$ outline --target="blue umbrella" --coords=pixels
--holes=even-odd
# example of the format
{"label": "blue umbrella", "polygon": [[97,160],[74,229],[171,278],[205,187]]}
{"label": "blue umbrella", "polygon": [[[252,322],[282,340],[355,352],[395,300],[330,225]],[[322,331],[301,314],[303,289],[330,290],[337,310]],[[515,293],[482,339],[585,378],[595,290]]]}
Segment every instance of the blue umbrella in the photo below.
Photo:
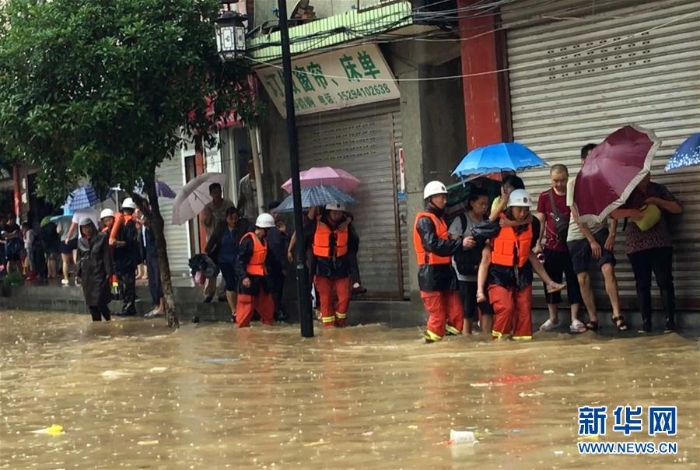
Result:
{"label": "blue umbrella", "polygon": [[700,165],[700,132],[692,135],[681,144],[675,152],[673,156],[669,159],[665,168],[666,172],[673,170],[691,166]]}
{"label": "blue umbrella", "polygon": [[[356,202],[354,198],[336,187],[323,185],[325,186],[315,186],[306,188],[302,188],[301,192],[302,200],[302,208],[308,208],[322,206],[329,204],[352,204]],[[289,195],[275,210],[278,212],[289,212],[294,209],[293,196]]]}
{"label": "blue umbrella", "polygon": [[504,171],[521,171],[526,169],[547,166],[546,162],[539,157],[532,151],[524,145],[517,143],[502,143],[481,147],[473,150],[466,155],[456,168],[452,174],[462,177],[467,177],[473,175],[482,175],[492,173],[498,173]]}
{"label": "blue umbrella", "polygon": [[91,207],[101,201],[94,188],[89,184],[85,185],[80,187],[72,192],[66,202],[66,206],[71,210],[74,211]]}

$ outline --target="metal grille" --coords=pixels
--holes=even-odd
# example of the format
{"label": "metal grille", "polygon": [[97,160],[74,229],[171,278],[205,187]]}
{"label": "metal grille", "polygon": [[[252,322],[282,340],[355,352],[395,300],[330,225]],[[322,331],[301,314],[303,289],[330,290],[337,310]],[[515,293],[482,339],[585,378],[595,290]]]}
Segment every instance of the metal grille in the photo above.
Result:
{"label": "metal grille", "polygon": [[[159,202],[161,213],[165,222],[164,229],[167,246],[167,250],[171,270],[171,274],[177,276],[185,273],[189,273],[188,262],[190,255],[189,239],[186,225],[175,225],[171,224],[174,199],[160,198]],[[182,157],[179,151],[175,157],[162,163],[156,172],[157,178],[171,187],[175,193],[179,193],[182,189],[184,185],[184,179]]]}
{"label": "metal grille", "polygon": [[[572,178],[578,173],[580,148],[588,142],[599,143],[612,131],[629,123],[635,123],[654,130],[663,142],[653,165],[653,180],[667,186],[685,205],[683,217],[673,223],[676,289],[681,305],[696,306],[700,279],[696,267],[700,257],[700,169],[664,174],[663,167],[681,141],[700,129],[700,18],[697,1],[668,0],[645,3],[644,8],[619,9],[595,17],[545,23],[508,30],[508,51],[513,131],[514,139],[530,147],[550,164],[561,163],[568,165]],[[634,306],[635,286],[631,267],[624,253],[624,233],[618,232],[617,256],[620,291],[626,306]],[[548,169],[528,171],[522,174],[528,189],[535,195],[548,188]],[[606,298],[602,281],[595,284],[598,298]],[[502,13],[506,19],[514,17],[506,10]],[[512,7],[522,7],[522,2],[515,2]],[[574,2],[567,1],[569,8],[575,8]]]}
{"label": "metal grille", "polygon": [[354,223],[361,240],[358,258],[363,284],[369,289],[368,297],[397,299],[403,298],[400,245],[397,221],[396,188],[394,169],[395,153],[392,112],[396,112],[397,104],[390,108],[381,106],[337,113],[326,113],[304,117],[299,123],[299,139],[300,159],[302,170],[314,166],[330,166],[346,170],[363,182],[354,195],[360,202],[351,209],[355,219]]}

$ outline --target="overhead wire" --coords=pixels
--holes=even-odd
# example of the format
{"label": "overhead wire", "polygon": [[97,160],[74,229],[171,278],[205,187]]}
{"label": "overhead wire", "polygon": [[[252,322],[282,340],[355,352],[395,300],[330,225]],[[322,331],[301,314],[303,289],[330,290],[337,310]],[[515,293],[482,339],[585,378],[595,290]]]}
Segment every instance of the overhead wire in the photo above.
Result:
{"label": "overhead wire", "polygon": [[[387,14],[383,16],[371,18],[366,22],[348,28],[344,27],[294,38],[290,41],[290,45],[296,44],[318,38],[324,39],[339,34],[344,34],[358,38],[372,39],[378,36],[386,37],[393,35],[389,30],[393,27],[397,26],[414,15],[403,17],[388,25],[384,24],[378,25],[374,30],[363,30],[358,32],[357,27],[379,22],[383,19],[394,16],[394,14]],[[487,0],[481,0],[480,4],[483,8],[462,7],[454,11],[462,13],[489,7],[491,10],[465,16],[456,17],[456,19],[473,19],[499,15],[497,11],[493,11],[493,6],[503,6],[519,0],[501,0],[497,1]],[[462,38],[422,39],[422,37],[398,35],[394,38],[382,41],[383,44],[413,40],[432,42],[445,41],[466,41],[489,33],[482,33],[472,37]],[[463,31],[482,28],[461,28],[448,31],[432,31],[424,33],[431,36],[435,35],[454,34]],[[252,51],[280,46],[280,42],[270,42],[254,46],[248,50]],[[436,11],[432,17],[421,17],[423,21],[444,18],[443,11]],[[534,5],[530,3],[526,6],[514,6],[510,8],[511,12],[530,8]],[[280,55],[276,53],[267,56],[257,57],[256,60],[277,59]],[[535,6],[544,6],[552,3],[557,0],[543,0],[535,4]],[[314,49],[312,47],[308,47],[299,51],[295,51],[295,54],[302,54]],[[359,44],[338,44],[335,49],[355,46]],[[413,12],[428,6],[424,6],[411,10]],[[506,28],[499,27],[494,30],[501,30]]]}
{"label": "overhead wire", "polygon": [[[395,78],[395,82],[423,82],[449,80],[453,80],[502,73],[542,64],[551,64],[552,58],[546,58],[533,63],[523,64],[519,66],[513,66],[495,70],[466,74],[437,77],[409,78]],[[700,9],[672,19],[656,26],[622,37],[615,38],[604,44],[600,44],[580,51],[579,53],[583,55],[601,48],[609,47],[614,44],[634,38],[668,26],[688,18],[695,16],[700,15]],[[282,69],[282,67],[273,63],[251,58],[248,59],[254,62],[273,68]],[[387,79],[370,78],[361,77],[354,80],[360,82],[382,82]],[[347,80],[347,76],[333,76],[324,74],[324,78]],[[313,73],[304,71],[298,71],[298,73],[313,76]]]}

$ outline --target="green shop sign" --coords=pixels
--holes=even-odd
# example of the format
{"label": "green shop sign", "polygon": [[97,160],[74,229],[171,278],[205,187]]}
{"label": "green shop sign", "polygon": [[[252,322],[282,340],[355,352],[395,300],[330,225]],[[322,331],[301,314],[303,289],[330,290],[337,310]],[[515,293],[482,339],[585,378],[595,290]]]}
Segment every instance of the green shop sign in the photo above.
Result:
{"label": "green shop sign", "polygon": [[[398,99],[400,94],[392,73],[385,61],[377,45],[371,44],[342,49],[311,57],[295,59],[292,63],[295,110],[298,115],[304,115],[382,101]],[[281,67],[270,66],[257,69],[256,73],[280,113],[286,115],[283,76]]]}

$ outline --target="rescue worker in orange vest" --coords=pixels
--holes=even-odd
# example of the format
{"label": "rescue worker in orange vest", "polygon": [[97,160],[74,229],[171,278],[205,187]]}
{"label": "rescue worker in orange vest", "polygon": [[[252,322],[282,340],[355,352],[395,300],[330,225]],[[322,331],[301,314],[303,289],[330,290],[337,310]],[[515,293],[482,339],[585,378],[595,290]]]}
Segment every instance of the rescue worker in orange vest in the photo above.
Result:
{"label": "rescue worker in orange vest", "polygon": [[100,233],[110,234],[115,222],[115,215],[113,209],[103,209],[100,214],[100,220],[103,226]]}
{"label": "rescue worker in orange vest", "polygon": [[238,328],[248,327],[255,311],[260,315],[262,323],[266,325],[274,325],[274,302],[266,277],[266,260],[268,251],[266,240],[267,231],[271,228],[276,226],[274,219],[271,214],[265,213],[257,217],[254,231],[246,233],[241,239],[236,264],[236,277],[240,279],[238,291],[235,319]]}
{"label": "rescue worker in orange vest", "polygon": [[481,264],[478,271],[477,302],[485,301],[487,297],[484,292],[484,286],[488,287],[488,298],[492,305],[494,312],[492,339],[505,339],[512,335],[513,340],[532,340],[532,318],[531,314],[533,269],[546,284],[548,293],[560,291],[565,285],[553,282],[538,259],[536,254],[532,251],[539,239],[540,229],[540,222],[535,218],[528,222],[532,200],[526,190],[518,189],[512,191],[508,197],[507,208],[503,217],[519,224],[515,226],[501,224],[497,234],[483,249]]}
{"label": "rescue worker in orange vest", "polygon": [[458,294],[458,281],[451,263],[452,256],[462,249],[476,247],[476,241],[471,237],[451,239],[448,233],[448,227],[444,218],[444,210],[447,204],[447,190],[444,184],[438,181],[431,181],[424,187],[424,198],[427,204],[426,209],[416,215],[413,233],[413,241],[419,267],[419,286],[423,303],[429,315],[425,335],[425,342],[433,342],[441,340],[446,332],[455,335],[461,334],[464,321],[463,305]]}
{"label": "rescue worker in orange vest", "polygon": [[109,245],[114,247],[114,260],[123,302],[122,311],[114,314],[123,316],[136,315],[136,307],[135,274],[137,267],[141,260],[140,246],[141,242],[140,232],[137,228],[133,216],[137,206],[131,198],[126,198],[122,204],[121,216],[115,218],[115,222],[110,232]]}
{"label": "rescue worker in orange vest", "polygon": [[[318,292],[322,323],[324,327],[341,327],[345,326],[351,295],[350,266],[348,252],[350,233],[348,227],[351,220],[345,214],[345,207],[340,204],[327,204],[324,213],[316,217],[316,222],[308,225],[305,232],[307,244],[310,244],[315,261],[314,284]],[[338,304],[334,306],[333,292],[334,288],[338,298]]]}

